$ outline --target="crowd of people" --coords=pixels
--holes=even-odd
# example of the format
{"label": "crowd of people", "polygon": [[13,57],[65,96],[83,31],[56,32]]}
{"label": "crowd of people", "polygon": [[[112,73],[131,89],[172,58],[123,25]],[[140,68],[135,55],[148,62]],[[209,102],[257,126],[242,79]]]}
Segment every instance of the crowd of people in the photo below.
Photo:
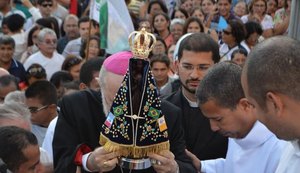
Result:
{"label": "crowd of people", "polygon": [[0,173],[11,172],[21,173],[36,172],[42,173],[89,172],[194,173],[200,172],[209,173],[221,172],[228,173],[275,173],[295,173],[300,170],[299,150],[300,146],[300,119],[298,114],[300,94],[299,90],[300,42],[287,37],[292,0],[125,0],[135,30],[144,29],[156,37],[153,48],[148,57],[149,63],[155,82],[155,87],[161,103],[161,110],[166,120],[170,149],[163,152],[147,155],[153,161],[150,168],[142,170],[132,170],[121,167],[119,153],[107,151],[99,142],[102,124],[104,123],[129,66],[129,59],[133,57],[131,50],[122,50],[114,54],[108,54],[100,43],[100,24],[89,17],[90,0],[5,0],[0,1],[0,169]]}

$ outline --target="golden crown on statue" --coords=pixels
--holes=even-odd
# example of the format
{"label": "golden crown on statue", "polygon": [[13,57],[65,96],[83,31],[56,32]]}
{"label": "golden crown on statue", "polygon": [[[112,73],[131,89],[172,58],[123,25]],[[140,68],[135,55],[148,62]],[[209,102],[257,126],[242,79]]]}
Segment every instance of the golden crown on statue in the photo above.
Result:
{"label": "golden crown on statue", "polygon": [[148,58],[149,53],[151,52],[156,42],[156,39],[154,35],[148,32],[147,32],[145,28],[143,28],[139,31],[135,31],[130,34],[128,40],[129,38],[129,44],[132,52],[135,58],[140,58],[144,59]]}

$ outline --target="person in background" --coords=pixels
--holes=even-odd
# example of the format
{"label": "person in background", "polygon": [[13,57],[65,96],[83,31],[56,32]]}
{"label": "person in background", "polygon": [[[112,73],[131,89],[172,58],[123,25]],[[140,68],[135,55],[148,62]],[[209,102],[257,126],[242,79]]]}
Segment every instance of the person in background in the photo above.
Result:
{"label": "person in background", "polygon": [[26,91],[25,90],[26,104],[27,106],[30,111],[31,115],[32,127],[32,131],[36,136],[37,137],[39,146],[42,146],[43,141],[45,137],[46,131],[52,119],[54,119],[57,115],[57,97],[56,90],[55,86],[48,81],[44,80],[40,81],[37,81],[28,87]]}
{"label": "person in background", "polygon": [[[151,1],[147,3],[149,4],[145,3],[145,4],[147,7],[147,13],[146,18],[150,20],[151,22],[152,23],[153,23],[153,19],[155,14],[159,13],[163,13],[168,14],[168,10],[166,6],[162,0],[151,0]],[[144,18],[143,16],[140,17]]]}
{"label": "person in background", "polygon": [[234,7],[234,15],[240,18],[248,13],[247,6],[246,2],[243,0],[239,0]]}
{"label": "person in background", "polygon": [[104,50],[101,49],[100,44],[100,38],[98,36],[94,35],[95,36],[90,36],[89,39],[84,40],[81,46],[80,51],[80,58],[81,56],[84,60],[88,60],[92,58],[99,58],[101,56],[107,56],[103,54]]}
{"label": "person in background", "polygon": [[213,14],[217,13],[216,8],[216,2],[213,0],[202,0],[201,7],[201,8],[203,11],[203,13],[205,17],[204,24],[205,22],[206,26],[210,28],[206,23],[207,23],[207,20],[212,16],[210,15],[215,15]]}
{"label": "person in background", "polygon": [[32,64],[26,71],[26,82],[21,85],[21,86],[19,85],[21,90],[26,90],[28,86],[29,86],[35,82],[41,80],[47,80],[47,75],[45,69],[39,64]]}
{"label": "person in background", "polygon": [[154,32],[153,31],[153,28],[151,24],[150,20],[146,19],[140,19],[138,23],[138,30],[142,30],[140,29],[145,28],[146,31],[150,33]]}
{"label": "person in background", "polygon": [[53,74],[57,71],[61,70],[61,67],[63,62],[65,58],[60,54],[59,55],[56,51],[57,43],[57,37],[54,31],[50,29],[46,28],[44,28],[39,32],[38,37],[38,43],[39,51],[29,57],[24,64],[24,67],[28,70],[29,66],[35,63],[42,65],[43,67],[46,71],[47,75],[47,79],[49,80]]}
{"label": "person in background", "polygon": [[193,7],[193,1],[191,0],[181,0],[180,8],[182,8],[186,10],[188,14],[190,14]]}
{"label": "person in background", "polygon": [[204,27],[201,21],[196,17],[190,17],[190,19],[189,17],[185,23],[184,30],[185,35],[187,33],[195,33],[204,32]]}
{"label": "person in background", "polygon": [[156,42],[154,46],[152,52],[151,50],[151,55],[149,57],[151,60],[152,55],[165,54],[166,56],[167,52],[167,46],[163,39],[161,37],[157,36],[156,38]]}
{"label": "person in background", "polygon": [[28,131],[18,127],[12,126],[8,126],[6,127],[0,127],[0,136],[1,140],[0,143],[0,157],[7,166],[8,170],[14,172],[23,173],[35,171],[39,169],[40,161],[40,154],[39,147],[37,143],[37,139],[34,134]]}
{"label": "person in background", "polygon": [[[62,24],[62,19],[59,19],[61,18],[55,16],[51,13],[53,13],[54,0],[37,0],[37,8],[38,8],[40,13],[42,17],[43,18],[54,17],[54,18],[57,22],[60,27]],[[60,35],[57,35],[57,37],[60,37]]]}
{"label": "person in background", "polygon": [[207,27],[205,24],[205,16],[203,11],[202,8],[198,7],[197,7],[193,8],[193,9],[191,13],[191,16],[196,17],[200,20],[204,28],[204,33],[208,34],[209,35],[217,42],[218,42],[218,35],[216,31],[212,29]]}
{"label": "person in background", "polygon": [[211,129],[225,136],[229,137],[229,141],[227,153],[225,159],[221,158],[213,160],[198,160],[191,152],[189,154],[193,160],[194,165],[198,170],[200,172],[210,173],[214,172],[223,173],[229,173],[240,172],[247,173],[251,172],[260,173],[274,173],[278,165],[283,150],[287,143],[284,141],[279,139],[260,122],[257,119],[255,114],[253,113],[251,105],[245,97],[241,83],[241,78],[242,68],[239,66],[230,62],[221,62],[212,67],[201,81],[196,94],[199,105],[205,116],[209,119],[210,123]]}
{"label": "person in background", "polygon": [[11,74],[15,76],[18,80],[18,82],[23,82],[26,80],[25,77],[25,70],[23,64],[13,58],[13,56],[15,48],[15,43],[14,39],[9,36],[2,35],[4,36],[0,36],[0,67],[4,68],[5,69]]}
{"label": "person in background", "polygon": [[267,0],[267,14],[269,15],[274,19],[276,18],[274,18],[275,16],[275,12],[277,11],[278,7],[278,0]]}
{"label": "person in background", "polygon": [[70,56],[67,56],[62,65],[62,70],[69,72],[72,76],[73,78],[73,80],[77,80],[78,82],[79,78],[80,71],[83,61],[81,59],[73,55],[68,55]]}
{"label": "person in background", "polygon": [[181,123],[183,127],[185,135],[186,148],[202,160],[219,158],[225,156],[227,149],[227,138],[211,130],[209,121],[203,114],[196,101],[195,93],[200,81],[203,79],[208,69],[220,60],[219,49],[218,44],[209,35],[202,33],[195,33],[186,36],[181,42],[176,44],[179,45],[178,52],[174,54],[178,58],[175,63],[178,76],[181,84],[180,89],[168,96],[165,99],[180,108],[183,116]]}
{"label": "person in background", "polygon": [[221,61],[227,60],[231,60],[231,55],[234,50],[239,49],[245,49],[241,44],[241,42],[245,39],[246,33],[246,29],[243,23],[239,20],[233,20],[229,21],[227,28],[222,30],[222,40],[218,43],[220,43],[220,48],[219,48],[221,59]]}
{"label": "person in background", "polygon": [[17,78],[12,75],[5,75],[0,77],[0,104],[4,102],[5,97],[11,92],[14,91],[19,90],[19,88]]}
{"label": "person in background", "polygon": [[22,63],[24,63],[30,55],[31,55],[37,52],[39,48],[37,46],[37,36],[40,30],[40,26],[36,26],[32,27],[28,33],[27,42],[27,47],[26,51],[22,54],[20,61]]}
{"label": "person in background", "polygon": [[223,17],[226,21],[227,23],[231,21],[232,20],[239,20],[239,18],[235,16],[233,12],[231,10],[231,6],[232,0],[218,0],[217,4],[217,8],[214,8],[214,9],[208,17],[207,16],[206,22],[206,26],[219,32],[221,31],[219,27],[220,18]]}
{"label": "person in background", "polygon": [[170,61],[170,69],[168,75],[170,77],[175,79],[179,76],[177,76],[175,70],[176,72],[174,60],[173,57],[174,57],[174,53],[176,46],[177,45],[173,44],[169,47],[168,52],[168,54],[167,54]]}
{"label": "person in background", "polygon": [[290,18],[291,8],[291,0],[284,0],[284,7],[280,9],[275,12],[274,21],[274,35],[286,35],[288,34],[288,30]]}
{"label": "person in background", "polygon": [[244,64],[246,60],[248,54],[246,50],[244,49],[236,49],[238,50],[234,50],[231,55],[231,61],[242,67],[243,67]]}
{"label": "person in background", "polygon": [[274,173],[283,173],[288,172],[295,173],[300,170],[300,161],[299,157],[300,147],[300,130],[299,125],[300,121],[299,110],[300,97],[299,86],[300,86],[299,79],[300,74],[298,70],[300,66],[300,42],[289,37],[281,36],[276,36],[266,40],[255,47],[248,56],[247,60],[244,66],[242,74],[242,86],[246,97],[252,106],[253,112],[257,117],[259,121],[266,125],[279,139],[283,139],[289,141],[289,144],[285,148],[277,169]]}
{"label": "person in background", "polygon": [[78,20],[79,20],[78,17],[72,14],[68,14],[70,15],[67,15],[63,22],[63,30],[65,33],[65,35],[59,39],[57,45],[57,49],[58,53],[62,54],[64,49],[69,41],[76,39],[79,37]]}
{"label": "person in background", "polygon": [[171,44],[172,44],[173,40],[171,33],[169,29],[170,24],[170,20],[166,13],[158,13],[153,16],[153,21],[152,25],[154,29],[154,33],[161,37],[165,42],[168,48]]}
{"label": "person in background", "polygon": [[23,30],[23,26],[25,22],[25,20],[21,15],[17,14],[13,14],[7,17],[7,22],[6,24],[8,28],[8,35],[12,37],[14,39],[15,45],[14,55],[13,55],[16,60],[20,61],[22,55],[26,50],[27,47],[26,40],[27,35],[26,34]]}
{"label": "person in background", "polygon": [[173,78],[170,78],[168,75],[170,67],[170,61],[166,54],[159,54],[151,57],[150,62],[150,64],[151,70],[155,80],[157,88],[158,88],[158,94],[163,97],[172,93],[172,87],[171,83],[173,80]]}
{"label": "person in background", "polygon": [[184,22],[185,24],[184,20],[180,19],[173,19],[171,22],[170,27],[170,31],[173,38],[173,43],[171,44],[176,44],[179,39],[183,34],[184,32],[183,33],[184,27]]}
{"label": "person in background", "polygon": [[[31,131],[31,127],[32,125],[30,119],[31,115],[28,109],[25,104],[25,96],[24,92],[18,91],[13,91],[8,94],[3,104],[0,104],[0,127],[15,126],[23,129],[29,132]],[[40,152],[40,160],[39,167],[37,172],[42,173],[49,173],[53,172],[53,164],[51,161],[47,152],[41,148],[39,148]],[[14,161],[15,161],[16,157],[13,157]],[[24,173],[28,173],[27,169]]]}
{"label": "person in background", "polygon": [[51,83],[55,86],[57,94],[57,99],[60,100],[65,94],[65,90],[66,90],[64,86],[65,84],[73,81],[73,77],[72,76],[69,72],[65,71],[58,71],[54,73],[50,80]]}
{"label": "person in background", "polygon": [[268,38],[272,36],[273,36],[273,27],[274,29],[273,18],[269,15],[267,13],[267,0],[252,0],[249,6],[249,14],[247,15],[245,15],[240,19],[244,22],[242,23],[246,23],[249,21],[255,21],[261,24],[263,30],[263,34],[261,35],[265,38]]}
{"label": "person in background", "polygon": [[105,58],[92,58],[84,63],[81,68],[80,71],[80,84],[79,86],[80,90],[89,89],[97,91],[99,91],[99,87],[100,88],[98,80],[99,72],[102,66],[104,59]]}
{"label": "person in background", "polygon": [[263,30],[260,24],[254,21],[250,21],[245,24],[246,32],[246,34],[245,38],[241,43],[241,44],[247,51],[249,55],[250,52],[257,43],[259,43],[259,41],[263,32]]}
{"label": "person in background", "polygon": [[55,32],[58,39],[60,38],[60,28],[57,21],[52,17],[47,17],[45,18],[41,18],[36,21],[36,24],[40,27],[42,28],[40,29],[47,28],[51,29]]}
{"label": "person in background", "polygon": [[182,19],[184,21],[189,18],[189,14],[188,13],[185,9],[181,8],[177,9],[175,9],[171,15],[171,19],[173,20],[174,19]]}
{"label": "person in background", "polygon": [[26,15],[20,10],[17,9],[12,6],[11,0],[2,0],[0,3],[0,29],[1,27],[0,31],[2,28],[2,22],[5,17],[7,17],[12,14],[19,14],[25,19],[26,19]]}
{"label": "person in background", "polygon": [[95,21],[86,16],[79,18],[78,25],[80,37],[76,39],[69,41],[64,50],[62,54],[65,58],[67,55],[71,55],[71,54],[79,57],[80,55],[80,51],[83,41],[87,39],[89,36],[90,20],[92,23],[90,31],[90,35],[95,35],[99,34],[99,24]]}

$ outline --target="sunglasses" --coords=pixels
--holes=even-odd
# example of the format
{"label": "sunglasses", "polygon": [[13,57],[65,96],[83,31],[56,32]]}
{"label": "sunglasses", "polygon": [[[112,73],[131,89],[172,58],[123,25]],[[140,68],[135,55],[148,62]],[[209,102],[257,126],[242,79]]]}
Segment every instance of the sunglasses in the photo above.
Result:
{"label": "sunglasses", "polygon": [[29,111],[32,113],[36,113],[44,109],[48,108],[49,105],[47,105],[43,106],[38,108],[39,107],[28,107]]}
{"label": "sunglasses", "polygon": [[26,73],[27,76],[28,74],[28,77],[35,77],[39,79],[45,77],[46,75],[46,74],[45,70],[41,67],[31,67],[31,69],[30,67]]}
{"label": "sunglasses", "polygon": [[233,33],[229,31],[228,31],[224,29],[223,28],[222,32],[227,35],[229,35]]}
{"label": "sunglasses", "polygon": [[52,7],[54,5],[51,3],[45,3],[47,4],[42,4],[40,5],[44,7],[44,8],[48,7]]}

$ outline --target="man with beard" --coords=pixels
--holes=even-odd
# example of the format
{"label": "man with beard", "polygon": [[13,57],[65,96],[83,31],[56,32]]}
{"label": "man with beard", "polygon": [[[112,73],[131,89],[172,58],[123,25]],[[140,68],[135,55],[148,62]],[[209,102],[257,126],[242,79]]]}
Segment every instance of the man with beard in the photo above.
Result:
{"label": "man with beard", "polygon": [[197,156],[198,158],[203,160],[220,158],[221,157],[225,157],[227,149],[227,139],[219,134],[211,130],[209,121],[202,113],[196,101],[195,93],[199,83],[206,73],[208,69],[220,60],[218,44],[208,35],[201,33],[196,33],[188,36],[179,43],[178,55],[178,59],[175,63],[178,75],[182,86],[179,90],[167,97],[166,99],[177,106],[182,109],[182,123],[185,133],[185,138],[187,149]]}

